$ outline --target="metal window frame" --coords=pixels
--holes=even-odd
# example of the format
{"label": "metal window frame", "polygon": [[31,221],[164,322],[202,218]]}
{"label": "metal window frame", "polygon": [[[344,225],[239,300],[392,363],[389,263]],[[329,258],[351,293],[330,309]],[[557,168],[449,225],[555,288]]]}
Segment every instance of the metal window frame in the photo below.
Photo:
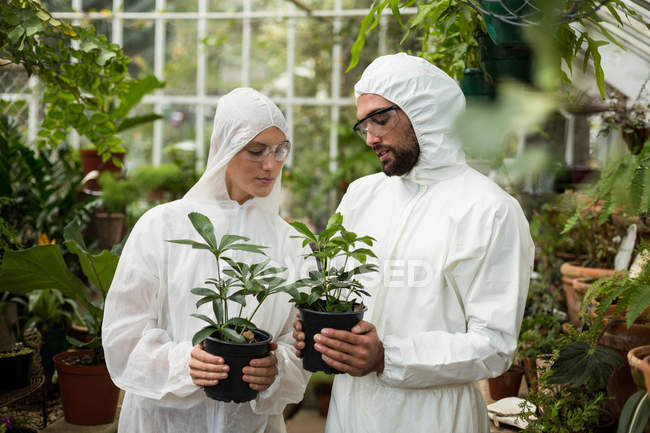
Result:
{"label": "metal window frame", "polygon": [[[329,170],[337,170],[338,146],[337,125],[340,119],[340,107],[355,105],[353,100],[341,97],[341,79],[343,71],[341,45],[337,42],[332,49],[331,95],[326,98],[296,96],[294,87],[296,46],[296,20],[302,18],[328,18],[332,20],[333,33],[337,34],[341,29],[343,17],[365,17],[371,9],[343,9],[342,0],[334,0],[333,9],[305,11],[297,8],[293,3],[286,4],[285,10],[252,11],[252,0],[243,0],[243,10],[239,12],[208,12],[208,0],[197,0],[197,12],[166,12],[166,0],[156,0],[154,12],[123,12],[124,0],[113,0],[113,11],[83,12],[83,0],[72,0],[72,9],[77,12],[51,12],[54,17],[71,21],[76,24],[85,19],[111,21],[112,42],[122,46],[124,22],[132,20],[154,20],[154,75],[161,80],[165,79],[164,74],[166,43],[166,22],[177,20],[193,20],[197,22],[197,51],[196,90],[194,94],[180,95],[167,95],[162,88],[143,98],[141,104],[152,104],[155,111],[160,113],[169,105],[186,104],[195,106],[195,146],[198,170],[202,168],[207,157],[204,144],[206,111],[216,105],[220,97],[206,94],[207,55],[205,46],[202,41],[207,34],[207,20],[242,20],[242,55],[241,86],[248,86],[250,81],[251,21],[255,19],[283,19],[287,27],[287,55],[286,66],[289,82],[285,97],[273,98],[274,102],[283,107],[287,118],[289,139],[293,139],[295,106],[319,106],[330,107]],[[41,102],[35,90],[28,94],[0,94],[3,99],[17,100],[29,100],[29,140],[34,142],[38,126],[38,108]],[[153,142],[151,163],[156,166],[161,165],[164,136],[163,119],[153,122]],[[380,53],[385,53],[387,17],[383,16],[379,22]],[[70,138],[73,145],[79,147],[80,137],[73,131]],[[406,8],[400,12],[406,16],[415,14],[418,8]],[[33,90],[37,88],[37,80],[33,79],[29,87]],[[293,164],[292,154],[286,164]],[[391,10],[386,10],[384,14],[390,14]]]}

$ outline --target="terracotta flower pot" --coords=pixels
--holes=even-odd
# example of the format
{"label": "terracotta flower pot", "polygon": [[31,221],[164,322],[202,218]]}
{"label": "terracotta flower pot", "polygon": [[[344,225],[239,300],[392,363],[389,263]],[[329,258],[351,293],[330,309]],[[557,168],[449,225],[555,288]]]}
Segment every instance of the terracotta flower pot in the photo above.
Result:
{"label": "terracotta flower pot", "polygon": [[[609,325],[597,343],[615,350],[625,359],[629,351],[640,346],[646,345],[650,340],[650,327],[646,324],[633,324],[629,329],[623,321],[615,321]],[[639,389],[633,380],[630,365],[626,362],[614,371],[614,372],[607,385],[607,394],[615,399],[609,402],[610,409],[615,417],[619,418],[621,409],[629,397]]]}
{"label": "terracotta flower pot", "polygon": [[489,392],[492,399],[497,400],[508,397],[514,397],[518,396],[519,390],[524,372],[524,368],[517,366],[512,366],[511,368],[501,375],[497,377],[488,379]]}
{"label": "terracotta flower pot", "polygon": [[111,423],[114,419],[116,412],[119,394],[119,390],[112,382],[105,364],[99,365],[75,365],[73,360],[81,356],[91,354],[91,350],[83,350],[79,351],[58,353],[53,359],[59,378],[59,385],[65,419],[68,423],[82,425],[95,425]]}
{"label": "terracotta flower pot", "polygon": [[643,389],[644,385],[650,398],[650,345],[636,347],[629,351],[627,355],[628,362],[630,366],[633,379],[639,388]]}
{"label": "terracotta flower pot", "polygon": [[[91,171],[96,170],[100,172],[106,171],[117,172],[117,173],[121,172],[122,168],[117,166],[112,162],[112,158],[102,162],[102,157],[98,155],[96,148],[90,149],[81,149],[80,152],[82,165],[83,175],[87,175]],[[86,186],[91,190],[100,191],[101,187],[98,183],[96,179],[91,179],[87,181]],[[124,153],[114,154],[122,163],[124,160]]]}
{"label": "terracotta flower pot", "polygon": [[579,279],[601,278],[610,276],[614,274],[615,270],[611,269],[593,268],[580,266],[573,263],[567,262],[562,264],[560,270],[562,274],[562,279],[567,305],[567,312],[569,320],[572,324],[578,324],[579,319],[578,315],[582,305],[582,297],[575,292],[574,280]]}

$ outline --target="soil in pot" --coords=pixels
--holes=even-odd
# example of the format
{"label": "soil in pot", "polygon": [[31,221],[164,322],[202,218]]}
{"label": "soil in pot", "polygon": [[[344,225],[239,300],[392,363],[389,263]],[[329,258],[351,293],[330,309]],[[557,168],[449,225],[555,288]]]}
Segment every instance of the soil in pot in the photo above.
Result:
{"label": "soil in pot", "polygon": [[322,354],[314,348],[314,336],[320,333],[323,328],[328,328],[349,331],[362,319],[367,308],[363,307],[357,311],[349,312],[324,312],[301,308],[299,309],[305,335],[306,348],[302,350],[303,360],[303,368],[309,371],[314,372],[321,371],[328,374],[339,374],[344,373],[332,367],[331,367],[322,360]]}
{"label": "soil in pot", "polygon": [[497,377],[488,379],[489,392],[492,399],[497,400],[508,397],[514,397],[518,396],[522,378],[524,374],[524,368],[517,366],[512,366],[508,371]]}
{"label": "soil in pot", "polygon": [[24,388],[30,385],[31,371],[33,357],[33,353],[30,349],[29,352],[11,356],[4,356],[0,357],[0,390],[6,391]]}
{"label": "soil in pot", "polygon": [[85,425],[96,425],[110,423],[115,419],[119,390],[112,382],[105,364],[95,365],[83,365],[92,361],[92,350],[80,350],[80,351],[60,353],[54,356],[53,361],[59,377],[59,387],[66,421],[72,424]]}
{"label": "soil in pot", "polygon": [[204,388],[206,395],[211,398],[219,401],[240,403],[252,400],[257,396],[258,391],[251,389],[248,383],[242,380],[242,369],[250,363],[251,359],[262,358],[268,355],[269,351],[269,344],[273,337],[268,333],[259,329],[253,331],[256,339],[250,343],[237,343],[221,340],[216,332],[204,340],[204,349],[209,353],[223,357],[226,363],[230,368],[227,379],[219,381],[217,385]]}

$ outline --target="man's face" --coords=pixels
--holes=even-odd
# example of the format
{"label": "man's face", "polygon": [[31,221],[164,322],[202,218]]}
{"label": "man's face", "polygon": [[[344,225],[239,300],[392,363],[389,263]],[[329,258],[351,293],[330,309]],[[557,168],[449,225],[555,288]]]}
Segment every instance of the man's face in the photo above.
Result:
{"label": "man's face", "polygon": [[[382,171],[389,176],[398,176],[408,173],[417,162],[420,151],[416,136],[410,121],[406,115],[400,108],[376,115],[378,116],[367,120],[368,127],[365,138],[366,143],[378,157],[382,165]],[[364,94],[357,99],[357,119],[361,120],[374,113],[394,105],[392,102],[376,94]],[[385,133],[377,133],[381,136],[374,136],[372,131],[379,128],[372,128],[372,121],[377,125],[387,121],[396,122],[394,127]],[[398,116],[391,120],[388,116]]]}

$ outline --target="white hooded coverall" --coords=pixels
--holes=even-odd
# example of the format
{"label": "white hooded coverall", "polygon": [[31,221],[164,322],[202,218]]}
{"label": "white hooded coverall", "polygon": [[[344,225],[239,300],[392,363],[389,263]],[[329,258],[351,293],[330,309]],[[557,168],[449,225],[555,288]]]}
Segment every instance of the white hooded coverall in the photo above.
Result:
{"label": "white hooded coverall", "polygon": [[474,382],[481,379],[496,377],[508,369],[514,355],[533,263],[534,247],[525,217],[517,201],[490,180],[467,165],[461,145],[452,135],[452,123],[465,107],[464,96],[455,81],[425,60],[403,54],[381,56],[368,67],[355,87],[355,95],[376,94],[398,105],[412,122],[421,153],[415,166],[407,175],[390,177],[380,173],[361,178],[351,184],[338,207],[349,230],[373,236],[377,241],[373,249],[378,256],[380,276],[367,287],[373,295],[365,299],[368,309],[365,318],[376,326],[385,351],[383,373],[356,378],[346,375],[336,375],[326,428],[327,433],[393,433],[397,432],[448,433],[488,433],[489,427],[485,403]]}
{"label": "white hooded coverall", "polygon": [[[142,216],[133,229],[123,251],[107,298],[103,328],[103,341],[108,369],[115,384],[126,392],[119,422],[119,431],[125,433],[243,433],[286,432],[282,412],[287,403],[301,401],[309,375],[303,370],[292,346],[292,324],[296,314],[287,294],[274,295],[266,299],[252,320],[258,327],[271,333],[277,343],[278,373],[274,383],[250,402],[241,404],[220,402],[208,398],[200,387],[194,385],[189,374],[189,365],[192,335],[206,323],[189,315],[198,312],[213,317],[209,302],[196,310],[195,304],[199,297],[190,293],[193,287],[205,287],[204,280],[217,276],[214,256],[207,251],[167,242],[172,239],[190,239],[203,242],[186,215],[192,211],[200,212],[209,217],[215,227],[217,240],[226,233],[250,237],[252,243],[269,247],[266,251],[273,264],[291,266],[302,261],[303,248],[290,236],[294,230],[279,217],[280,177],[276,181],[273,191],[267,198],[253,198],[240,205],[229,198],[225,182],[225,169],[231,158],[259,133],[273,125],[286,132],[286,122],[281,112],[269,99],[252,89],[244,88],[234,90],[219,100],[206,170],[200,179],[182,199],[155,207]],[[230,257],[249,263],[265,260],[262,255],[236,251]],[[248,298],[244,312],[250,313],[258,303]],[[239,304],[231,304],[229,311],[239,311]],[[295,277],[295,267],[287,272]]]}

